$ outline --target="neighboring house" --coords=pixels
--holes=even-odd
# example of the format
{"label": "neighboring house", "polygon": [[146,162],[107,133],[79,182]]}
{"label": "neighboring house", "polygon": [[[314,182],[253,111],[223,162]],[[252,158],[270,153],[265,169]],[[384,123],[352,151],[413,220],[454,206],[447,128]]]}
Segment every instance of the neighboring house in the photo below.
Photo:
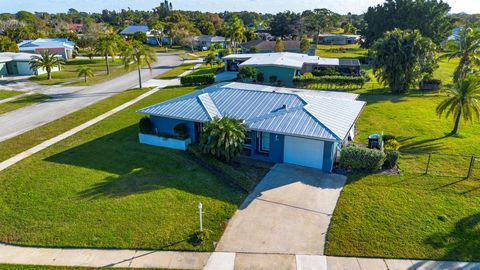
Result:
{"label": "neighboring house", "polygon": [[240,67],[248,66],[255,67],[258,73],[263,73],[265,82],[269,82],[271,77],[275,76],[279,84],[292,86],[294,77],[315,70],[320,70],[330,68],[336,69],[346,76],[360,76],[361,65],[358,59],[323,58],[316,56],[310,56],[305,54],[289,53],[283,53],[270,53],[248,54],[232,54],[224,57],[223,60],[225,64],[226,71],[238,71]]}
{"label": "neighboring house", "polygon": [[226,41],[225,37],[218,36],[202,35],[194,37],[195,47],[199,50],[207,50],[210,46],[215,44],[219,44],[221,48],[225,48],[227,46],[225,46]]}
{"label": "neighboring house", "polygon": [[75,33],[80,34],[82,33],[83,25],[84,24],[73,23],[71,23],[67,25],[67,27],[68,31],[75,32]]}
{"label": "neighboring house", "polygon": [[[451,32],[451,34],[447,39],[447,41],[451,41],[452,40],[456,41],[460,41],[461,37],[461,34],[464,30],[464,28],[453,28]],[[480,28],[477,28],[478,31],[480,31]]]}
{"label": "neighboring house", "polygon": [[[260,40],[253,40],[240,44],[240,48],[242,53],[250,53],[251,48],[254,47],[257,49],[259,53],[270,53],[275,52],[276,41],[271,41],[259,39]],[[284,52],[300,53],[300,41],[292,40],[284,40]],[[313,56],[315,52],[313,48],[312,48],[306,53]]]}
{"label": "neighboring house", "polygon": [[319,34],[318,36],[319,44],[334,45],[341,45],[356,44],[360,42],[361,40],[361,36],[359,35],[338,34],[337,34]]}
{"label": "neighboring house", "polygon": [[[37,75],[46,73],[45,69],[36,70],[32,70],[29,63],[32,57],[37,55],[36,54],[24,53],[1,52],[0,55],[0,76],[15,75]],[[59,71],[58,67],[54,67],[51,71]]]}
{"label": "neighboring house", "polygon": [[153,35],[151,30],[149,29],[147,25],[129,25],[118,34],[122,35],[124,38],[128,38],[128,37],[133,35],[137,32],[141,32],[145,33],[147,37],[147,42],[145,43],[152,45],[159,45],[158,42],[157,38]]}
{"label": "neighboring house", "polygon": [[75,43],[70,41],[66,38],[41,38],[34,40],[25,40],[18,44],[19,50],[21,52],[39,54],[47,50],[51,52],[55,52],[59,56],[60,56],[66,60],[71,59],[74,51]]}
{"label": "neighboring house", "polygon": [[279,163],[287,163],[320,169],[326,172],[331,172],[339,149],[342,145],[346,145],[354,137],[355,123],[366,103],[356,100],[358,95],[349,93],[280,88],[260,85],[239,83],[222,83],[137,111],[140,113],[149,115],[155,132],[164,136],[157,139],[160,143],[175,135],[174,128],[180,124],[186,126],[189,136],[188,141],[198,143],[203,123],[208,122],[217,117],[227,116],[243,121],[248,131],[245,147],[249,155],[255,159]]}

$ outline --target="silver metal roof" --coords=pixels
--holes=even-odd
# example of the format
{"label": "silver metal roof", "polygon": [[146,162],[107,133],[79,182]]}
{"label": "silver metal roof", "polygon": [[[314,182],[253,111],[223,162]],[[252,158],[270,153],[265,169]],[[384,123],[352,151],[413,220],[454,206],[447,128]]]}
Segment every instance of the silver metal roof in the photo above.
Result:
{"label": "silver metal roof", "polygon": [[222,117],[226,116],[245,121],[247,128],[266,132],[328,140],[339,141],[344,139],[354,124],[366,102],[355,100],[359,95],[346,93],[285,88],[251,84],[235,83],[222,83],[149,107],[139,110],[140,113],[163,117],[200,122],[207,122],[216,117]]}
{"label": "silver metal roof", "polygon": [[239,65],[242,66],[276,66],[290,68],[301,69],[305,64],[327,66],[339,66],[340,59],[336,58],[323,58],[316,56],[312,56],[305,54],[285,52],[279,53],[266,53],[244,54],[232,54],[224,57],[223,60],[247,60]]}

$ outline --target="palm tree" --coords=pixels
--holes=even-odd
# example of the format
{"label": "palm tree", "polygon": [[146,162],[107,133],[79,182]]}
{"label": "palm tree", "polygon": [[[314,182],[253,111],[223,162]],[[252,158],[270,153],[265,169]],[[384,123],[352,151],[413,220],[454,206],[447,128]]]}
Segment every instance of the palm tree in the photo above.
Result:
{"label": "palm tree", "polygon": [[108,60],[109,56],[112,56],[112,60],[113,59],[118,49],[118,45],[114,37],[112,36],[105,36],[98,39],[96,47],[96,51],[100,54],[102,54],[105,56],[105,60],[107,75],[111,74],[110,73],[109,65]]}
{"label": "palm tree", "polygon": [[480,53],[480,31],[470,28],[468,28],[461,32],[459,41],[453,41],[448,45],[449,49],[453,49],[453,51],[442,56],[442,58],[448,58],[450,59],[458,57],[461,59],[454,73],[454,83],[463,80],[472,69],[472,64],[480,64],[480,60],[478,56]]}
{"label": "palm tree", "polygon": [[222,118],[215,118],[211,121],[205,124],[201,134],[200,143],[204,152],[208,153],[218,158],[224,159],[228,161],[232,159],[242,151],[246,135],[246,128],[244,124],[238,120],[227,117]]}
{"label": "palm tree", "polygon": [[462,116],[465,121],[473,121],[474,118],[480,119],[480,78],[472,76],[467,76],[465,79],[455,83],[454,87],[447,90],[448,92],[448,97],[437,106],[436,111],[440,118],[444,113],[447,118],[451,115],[453,115],[455,122],[454,127],[451,134],[457,134],[459,125]]}
{"label": "palm tree", "polygon": [[244,41],[246,41],[246,38],[244,34],[245,32],[245,28],[242,20],[237,17],[238,16],[234,16],[229,20],[226,25],[226,33],[227,37],[233,45],[234,49],[234,53],[236,53],[238,44]]}
{"label": "palm tree", "polygon": [[122,52],[122,60],[126,69],[130,69],[132,64],[136,65],[138,71],[139,81],[139,87],[142,88],[141,68],[145,65],[147,65],[151,72],[152,69],[151,64],[157,60],[157,56],[154,50],[138,42],[135,42],[129,46],[126,46]]}
{"label": "palm tree", "polygon": [[87,77],[90,78],[94,77],[94,74],[92,68],[85,65],[82,65],[77,69],[78,75],[76,76],[80,77],[84,77],[85,84],[87,81]]}
{"label": "palm tree", "polygon": [[47,73],[47,79],[51,81],[52,77],[51,72],[52,72],[52,68],[57,67],[60,69],[61,67],[65,62],[63,58],[56,56],[55,52],[50,52],[46,50],[39,55],[32,56],[30,61],[29,63],[32,70],[45,69]]}

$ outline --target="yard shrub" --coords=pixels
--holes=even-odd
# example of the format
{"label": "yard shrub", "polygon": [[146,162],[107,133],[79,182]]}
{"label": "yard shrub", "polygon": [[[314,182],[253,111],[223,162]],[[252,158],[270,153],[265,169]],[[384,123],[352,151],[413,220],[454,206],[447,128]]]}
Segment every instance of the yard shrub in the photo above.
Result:
{"label": "yard shrub", "polygon": [[148,116],[144,116],[146,117],[141,118],[139,122],[139,127],[140,133],[145,134],[154,134],[152,124],[150,119]]}
{"label": "yard shrub", "polygon": [[211,231],[207,229],[203,229],[203,231],[198,231],[195,233],[195,237],[198,242],[202,242],[209,239],[211,235]]}
{"label": "yard shrub", "polygon": [[259,83],[263,83],[265,81],[264,74],[261,72],[260,71],[257,75],[257,82]]}
{"label": "yard shrub", "polygon": [[342,74],[339,71],[333,68],[325,68],[327,69],[317,70],[312,71],[312,73],[313,75],[318,77],[323,76],[339,76]]}
{"label": "yard shrub", "polygon": [[334,86],[346,88],[357,87],[361,88],[367,82],[367,78],[360,76],[316,76],[310,77],[302,76],[298,76],[293,79],[296,86],[303,87],[313,84],[326,84],[329,88]]}
{"label": "yard shrub", "polygon": [[278,77],[274,75],[273,75],[269,77],[269,82],[270,84],[274,84],[277,83],[278,79]]}
{"label": "yard shrub", "polygon": [[174,128],[174,133],[180,137],[180,138],[184,138],[184,139],[188,137],[188,129],[185,124],[181,123],[179,124],[177,124]]}
{"label": "yard shrub", "polygon": [[385,153],[386,156],[385,161],[383,165],[383,167],[389,168],[393,168],[395,167],[400,156],[400,152],[395,150],[386,150]]}
{"label": "yard shrub", "polygon": [[384,141],[384,148],[390,150],[399,150],[399,149],[401,145],[396,139],[391,139]]}
{"label": "yard shrub", "polygon": [[215,76],[212,72],[208,74],[194,75],[189,75],[185,76],[180,79],[182,85],[185,86],[205,85],[213,84],[215,81]]}
{"label": "yard shrub", "polygon": [[191,144],[188,149],[197,162],[210,171],[215,174],[221,179],[227,182],[227,184],[232,185],[246,192],[250,192],[256,184],[254,180],[251,179],[242,173],[236,170],[231,166],[224,162],[211,156],[211,155],[203,153],[199,146]]}
{"label": "yard shrub", "polygon": [[382,138],[384,142],[385,141],[391,140],[393,140],[391,139],[396,140],[396,136],[394,135],[388,134],[384,134]]}
{"label": "yard shrub", "polygon": [[351,146],[349,147],[343,147],[341,151],[340,162],[340,166],[347,169],[358,170],[363,171],[367,171],[371,172],[380,169],[384,163],[387,155],[383,152],[378,150],[364,148],[360,147]]}

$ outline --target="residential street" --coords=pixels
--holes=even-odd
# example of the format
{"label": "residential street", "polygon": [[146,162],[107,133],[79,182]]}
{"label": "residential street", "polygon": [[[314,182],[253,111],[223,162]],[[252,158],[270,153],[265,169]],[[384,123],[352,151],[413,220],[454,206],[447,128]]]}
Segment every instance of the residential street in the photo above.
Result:
{"label": "residential street", "polygon": [[[47,101],[13,111],[0,116],[0,142],[28,131],[42,125],[60,118],[64,116],[115,94],[137,86],[138,84],[138,72],[134,70],[126,74],[105,82],[83,88],[75,87],[45,87],[41,92],[54,97]],[[152,73],[148,68],[142,69],[142,78],[144,82],[161,74],[182,63],[181,59],[176,54],[158,54],[158,62],[153,67]],[[56,94],[51,92],[57,90]]]}

